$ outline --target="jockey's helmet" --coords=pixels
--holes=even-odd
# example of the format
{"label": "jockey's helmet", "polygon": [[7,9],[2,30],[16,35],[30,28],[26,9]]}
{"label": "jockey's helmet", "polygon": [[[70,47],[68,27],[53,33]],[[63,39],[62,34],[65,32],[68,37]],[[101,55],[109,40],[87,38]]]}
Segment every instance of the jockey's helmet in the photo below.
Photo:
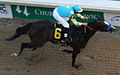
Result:
{"label": "jockey's helmet", "polygon": [[82,12],[83,11],[82,7],[81,9],[79,5],[74,5],[73,8],[75,12]]}

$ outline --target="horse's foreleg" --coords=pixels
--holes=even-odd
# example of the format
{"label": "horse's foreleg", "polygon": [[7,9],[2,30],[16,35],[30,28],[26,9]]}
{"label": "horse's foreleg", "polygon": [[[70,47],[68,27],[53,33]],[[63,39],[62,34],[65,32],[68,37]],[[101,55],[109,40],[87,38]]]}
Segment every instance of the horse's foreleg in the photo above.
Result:
{"label": "horse's foreleg", "polygon": [[19,57],[22,53],[24,48],[29,48],[31,45],[31,43],[23,43],[21,44],[20,53],[19,51],[18,55]]}
{"label": "horse's foreleg", "polygon": [[79,51],[73,51],[72,56],[72,67],[78,68],[79,66],[80,65],[76,65],[75,62],[77,54],[81,52]]}

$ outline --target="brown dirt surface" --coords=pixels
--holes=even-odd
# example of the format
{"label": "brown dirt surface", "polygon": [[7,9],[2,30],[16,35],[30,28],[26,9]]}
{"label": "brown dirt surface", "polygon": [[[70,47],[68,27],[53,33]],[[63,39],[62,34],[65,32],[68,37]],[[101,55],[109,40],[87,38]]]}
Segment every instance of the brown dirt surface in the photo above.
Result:
{"label": "brown dirt surface", "polygon": [[[77,69],[71,67],[71,54],[67,54],[61,51],[60,50],[61,46],[57,45],[55,45],[49,42],[45,44],[45,46],[41,48],[39,48],[35,51],[33,51],[30,49],[25,49],[22,55],[20,56],[14,57],[16,56],[11,56],[12,53],[16,53],[18,52],[20,48],[20,44],[23,42],[30,42],[30,41],[28,37],[29,36],[23,35],[13,41],[9,42],[10,41],[6,41],[3,39],[10,36],[13,34],[14,34],[16,28],[25,24],[31,21],[26,20],[16,19],[15,19],[0,19],[0,75],[120,75],[120,34],[118,33],[110,34],[112,33],[104,32],[97,32],[89,41],[85,49],[83,49],[79,55],[77,57],[76,63],[82,65]],[[68,49],[73,50],[69,47],[65,47]]]}

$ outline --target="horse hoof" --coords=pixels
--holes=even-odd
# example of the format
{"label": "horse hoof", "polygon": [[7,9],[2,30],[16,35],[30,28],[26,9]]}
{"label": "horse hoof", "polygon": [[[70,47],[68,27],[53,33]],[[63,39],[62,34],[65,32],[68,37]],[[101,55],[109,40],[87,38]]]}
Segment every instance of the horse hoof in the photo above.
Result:
{"label": "horse hoof", "polygon": [[11,53],[11,56],[18,56],[18,54],[16,53]]}
{"label": "horse hoof", "polygon": [[77,69],[81,66],[79,65],[73,65],[72,67],[76,68]]}

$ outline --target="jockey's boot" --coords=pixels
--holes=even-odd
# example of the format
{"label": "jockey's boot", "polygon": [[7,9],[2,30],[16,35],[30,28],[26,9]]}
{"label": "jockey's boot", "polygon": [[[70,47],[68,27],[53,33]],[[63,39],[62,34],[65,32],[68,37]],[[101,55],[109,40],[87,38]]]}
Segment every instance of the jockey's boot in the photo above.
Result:
{"label": "jockey's boot", "polygon": [[61,40],[61,42],[67,45],[71,44],[70,43],[69,34],[70,29],[68,28],[63,28],[63,34],[64,32],[63,36],[63,40]]}

